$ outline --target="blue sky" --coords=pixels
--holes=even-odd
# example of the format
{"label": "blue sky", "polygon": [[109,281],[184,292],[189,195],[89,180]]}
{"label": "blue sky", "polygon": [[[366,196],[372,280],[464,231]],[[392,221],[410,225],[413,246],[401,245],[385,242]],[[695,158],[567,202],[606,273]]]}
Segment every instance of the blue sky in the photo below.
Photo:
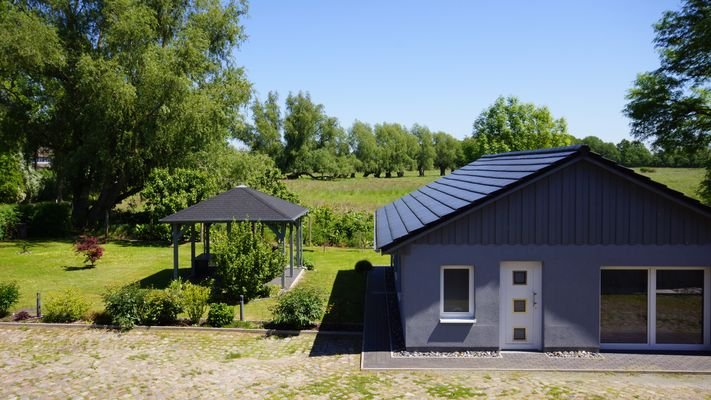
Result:
{"label": "blue sky", "polygon": [[470,135],[475,118],[500,95],[514,95],[527,102],[548,106],[555,117],[564,117],[568,122],[569,132],[579,137],[594,135],[613,142],[629,137],[628,121],[622,114],[626,93],[638,73],[658,67],[658,58],[652,43],[654,36],[652,26],[665,10],[680,9],[680,1],[651,0],[585,1],[357,1],[260,1],[254,0],[244,24],[249,38],[234,55],[237,64],[244,66],[258,96],[263,100],[270,89],[279,91],[281,104],[289,92],[306,91],[347,129],[356,118],[369,123],[396,122],[410,126],[414,123],[424,124],[436,131],[441,130],[460,138]]}

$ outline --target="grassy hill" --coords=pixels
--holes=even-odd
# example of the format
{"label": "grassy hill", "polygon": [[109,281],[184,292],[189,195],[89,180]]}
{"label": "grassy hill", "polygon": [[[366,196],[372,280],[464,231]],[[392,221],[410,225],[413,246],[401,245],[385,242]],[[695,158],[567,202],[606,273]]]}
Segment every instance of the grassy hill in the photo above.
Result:
{"label": "grassy hill", "polygon": [[[375,178],[371,176],[366,178],[360,177],[327,181],[320,181],[307,178],[285,181],[288,188],[297,194],[304,204],[310,207],[319,206],[328,206],[340,210],[357,210],[370,212],[440,177],[438,170],[426,171],[425,177],[418,177],[416,172],[407,172],[403,178]],[[637,167],[635,171],[651,178],[691,197],[698,199],[697,189],[704,176],[704,169],[698,168],[653,168],[654,172],[641,172]]]}

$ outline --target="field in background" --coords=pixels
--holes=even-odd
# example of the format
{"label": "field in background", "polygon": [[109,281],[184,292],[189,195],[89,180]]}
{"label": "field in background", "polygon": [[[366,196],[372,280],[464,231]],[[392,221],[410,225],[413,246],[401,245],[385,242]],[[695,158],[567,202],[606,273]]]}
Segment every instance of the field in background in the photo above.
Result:
{"label": "field in background", "polygon": [[439,171],[431,170],[426,172],[425,177],[419,177],[415,171],[407,171],[404,177],[382,178],[375,178],[371,176],[364,178],[358,174],[356,178],[329,180],[315,180],[307,177],[294,180],[284,180],[285,183],[290,190],[297,194],[301,202],[308,207],[323,206],[328,206],[340,211],[355,210],[359,211],[372,212],[376,209],[422,186],[439,178]]}
{"label": "field in background", "polygon": [[705,174],[705,169],[701,168],[664,168],[648,167],[656,172],[641,172],[639,168],[633,168],[636,172],[640,173],[673,189],[681,192],[692,198],[699,199],[698,190],[700,184],[704,178]]}
{"label": "field in background", "polygon": [[[340,211],[355,210],[370,212],[422,186],[439,178],[439,170],[431,170],[426,172],[426,177],[418,177],[416,172],[411,171],[401,178],[375,178],[371,176],[366,178],[359,176],[355,178],[324,181],[305,178],[284,181],[288,188],[299,196],[302,203],[308,207],[323,206],[328,206]],[[693,198],[699,199],[697,191],[699,185],[704,177],[705,170],[701,168],[652,168],[656,172],[640,172],[639,167],[634,170]]]}

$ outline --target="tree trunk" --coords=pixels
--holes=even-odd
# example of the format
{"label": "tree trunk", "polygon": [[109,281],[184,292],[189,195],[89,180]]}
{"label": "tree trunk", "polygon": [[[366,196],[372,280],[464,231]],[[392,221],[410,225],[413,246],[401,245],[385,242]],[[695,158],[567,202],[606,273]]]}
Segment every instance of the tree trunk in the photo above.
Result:
{"label": "tree trunk", "polygon": [[391,178],[392,177],[392,173],[388,171],[388,172],[385,173],[385,177],[387,178]]}
{"label": "tree trunk", "polygon": [[397,177],[403,177],[404,175],[404,171],[398,171],[397,173]]}
{"label": "tree trunk", "polygon": [[444,176],[446,173],[446,167],[440,166],[440,176]]}
{"label": "tree trunk", "polygon": [[418,172],[419,172],[419,176],[421,177],[425,176],[425,170],[422,168],[420,168]]}

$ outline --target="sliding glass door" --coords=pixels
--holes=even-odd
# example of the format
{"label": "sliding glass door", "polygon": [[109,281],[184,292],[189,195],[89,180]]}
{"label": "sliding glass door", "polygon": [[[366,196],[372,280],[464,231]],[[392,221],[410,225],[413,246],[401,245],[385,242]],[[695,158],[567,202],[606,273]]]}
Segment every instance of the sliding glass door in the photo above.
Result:
{"label": "sliding glass door", "polygon": [[600,340],[602,348],[626,348],[635,349],[652,348],[685,349],[702,348],[709,345],[709,270],[702,268],[614,268],[601,269],[600,294]]}

